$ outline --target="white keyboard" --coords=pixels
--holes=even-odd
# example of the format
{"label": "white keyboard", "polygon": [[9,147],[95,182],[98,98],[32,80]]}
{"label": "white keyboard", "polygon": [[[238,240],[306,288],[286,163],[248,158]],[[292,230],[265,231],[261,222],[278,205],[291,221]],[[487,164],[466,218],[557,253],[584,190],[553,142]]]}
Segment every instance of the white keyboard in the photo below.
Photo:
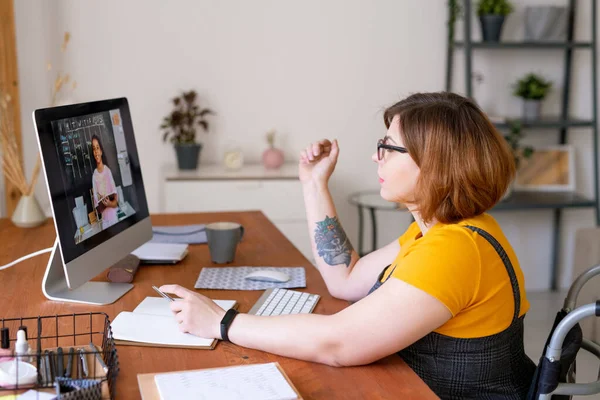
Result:
{"label": "white keyboard", "polygon": [[249,312],[249,314],[264,316],[273,316],[291,314],[311,313],[320,298],[319,295],[279,288],[266,289],[265,291]]}

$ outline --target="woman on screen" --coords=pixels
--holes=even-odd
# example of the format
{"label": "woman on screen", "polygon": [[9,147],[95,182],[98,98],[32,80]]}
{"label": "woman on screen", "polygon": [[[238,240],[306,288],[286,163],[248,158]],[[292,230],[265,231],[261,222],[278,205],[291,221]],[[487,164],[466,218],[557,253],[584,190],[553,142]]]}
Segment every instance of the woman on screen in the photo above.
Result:
{"label": "woman on screen", "polygon": [[94,159],[96,164],[96,168],[93,173],[92,180],[94,199],[94,205],[97,211],[101,214],[102,224],[102,230],[118,222],[117,210],[118,202],[118,197],[115,183],[110,169],[106,164],[106,160],[101,142],[98,136],[92,135],[92,148]]}
{"label": "woman on screen", "polygon": [[377,175],[373,174],[373,184],[378,179],[381,198],[406,206],[415,221],[391,243],[362,257],[355,251],[341,225],[328,185],[338,159],[339,149],[337,141],[324,140],[314,143],[300,153],[299,170],[316,265],[331,295],[353,303],[341,311],[331,315],[303,314],[266,317],[225,311],[204,296],[177,285],[164,285],[160,290],[178,295],[184,300],[169,303],[181,330],[206,338],[223,338],[237,345],[295,358],[337,366],[365,365],[397,352],[439,397],[457,399],[486,398],[519,399],[525,397],[536,366],[525,354],[523,342],[523,319],[529,308],[523,274],[515,253],[497,221],[487,213],[504,195],[515,174],[514,158],[506,142],[487,117],[473,101],[453,93],[415,93],[388,108],[384,114],[387,135],[378,141],[372,160],[377,164]]}

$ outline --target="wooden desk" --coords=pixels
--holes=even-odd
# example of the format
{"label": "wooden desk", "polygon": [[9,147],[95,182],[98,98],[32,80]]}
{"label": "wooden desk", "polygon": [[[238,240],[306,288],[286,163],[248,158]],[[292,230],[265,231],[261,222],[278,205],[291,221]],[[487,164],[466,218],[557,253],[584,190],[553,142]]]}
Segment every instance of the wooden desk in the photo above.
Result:
{"label": "wooden desk", "polygon": [[[140,399],[137,381],[137,373],[162,372],[278,361],[305,399],[430,399],[437,398],[417,375],[396,354],[368,366],[340,368],[291,359],[220,342],[214,350],[197,350],[119,346],[120,373],[117,380],[116,391],[118,399]],[[150,286],[176,283],[192,289],[202,266],[211,266],[207,245],[193,245],[184,263],[174,266],[145,266],[140,268],[134,280],[135,288],[113,305],[99,307],[49,301],[42,295],[41,284],[49,255],[40,256],[0,272],[0,317],[9,318],[23,316],[50,315],[79,312],[100,311],[107,313],[112,321],[120,311],[131,311],[147,296],[157,296]],[[230,265],[302,266],[306,268],[307,288],[301,290],[321,294],[321,298],[314,313],[332,314],[347,306],[347,302],[332,298],[318,272],[261,212],[242,212],[151,216],[154,225],[206,223],[225,220],[242,223],[246,230],[244,240],[238,248],[235,262]],[[38,228],[22,229],[14,227],[9,220],[3,218],[0,222],[0,266],[36,250],[52,246],[55,236],[52,220]],[[246,313],[260,296],[262,291],[228,291],[206,290],[201,292],[212,299],[236,299],[240,304],[239,310]]]}

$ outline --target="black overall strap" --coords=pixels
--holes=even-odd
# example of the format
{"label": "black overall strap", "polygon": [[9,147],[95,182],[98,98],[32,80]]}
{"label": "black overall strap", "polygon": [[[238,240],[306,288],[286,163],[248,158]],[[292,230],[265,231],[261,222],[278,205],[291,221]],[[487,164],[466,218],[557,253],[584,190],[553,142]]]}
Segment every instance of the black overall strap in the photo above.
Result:
{"label": "black overall strap", "polygon": [[[381,282],[387,270],[391,267],[392,267],[392,264],[390,264],[384,268],[381,272],[378,277],[377,282]],[[394,271],[396,267],[396,265],[394,265],[394,266],[390,273],[386,279],[386,281],[390,278]]]}
{"label": "black overall strap", "polygon": [[514,297],[514,308],[513,321],[519,318],[521,301],[520,296],[520,291],[517,277],[513,266],[507,254],[498,241],[491,235],[483,229],[473,226],[466,225],[466,227],[477,233],[489,242],[499,255],[506,269],[510,279]]}

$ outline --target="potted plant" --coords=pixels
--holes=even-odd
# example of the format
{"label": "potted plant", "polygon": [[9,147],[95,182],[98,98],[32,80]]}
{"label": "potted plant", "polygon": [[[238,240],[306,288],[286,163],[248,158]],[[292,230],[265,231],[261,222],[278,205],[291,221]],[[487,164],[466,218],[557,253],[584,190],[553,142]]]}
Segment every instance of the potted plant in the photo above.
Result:
{"label": "potted plant", "polygon": [[541,112],[541,101],[545,98],[552,86],[552,82],[546,80],[541,76],[533,73],[529,73],[514,84],[514,95],[523,98],[523,120],[534,120],[539,119]]}
{"label": "potted plant", "polygon": [[514,8],[511,2],[507,0],[480,0],[477,9],[477,14],[479,17],[481,25],[483,41],[490,42],[499,42],[503,24],[506,16],[512,12]]}
{"label": "potted plant", "polygon": [[164,119],[160,127],[164,131],[163,136],[164,143],[168,140],[173,143],[175,148],[178,162],[178,168],[185,170],[192,170],[197,168],[200,152],[202,148],[202,144],[196,142],[196,129],[201,126],[206,133],[209,129],[209,123],[206,118],[209,115],[214,115],[213,111],[207,108],[202,108],[196,104],[197,94],[194,90],[188,92],[184,92],[179,96],[172,99],[173,109]]}
{"label": "potted plant", "polygon": [[[509,129],[509,133],[503,136],[508,144],[513,155],[516,169],[518,171],[521,161],[530,157],[534,151],[533,147],[529,146],[522,146],[520,142],[524,135],[521,130],[522,127],[520,121],[517,120],[513,121],[508,121]],[[504,199],[508,198],[512,192],[513,184],[512,182],[503,198]]]}

